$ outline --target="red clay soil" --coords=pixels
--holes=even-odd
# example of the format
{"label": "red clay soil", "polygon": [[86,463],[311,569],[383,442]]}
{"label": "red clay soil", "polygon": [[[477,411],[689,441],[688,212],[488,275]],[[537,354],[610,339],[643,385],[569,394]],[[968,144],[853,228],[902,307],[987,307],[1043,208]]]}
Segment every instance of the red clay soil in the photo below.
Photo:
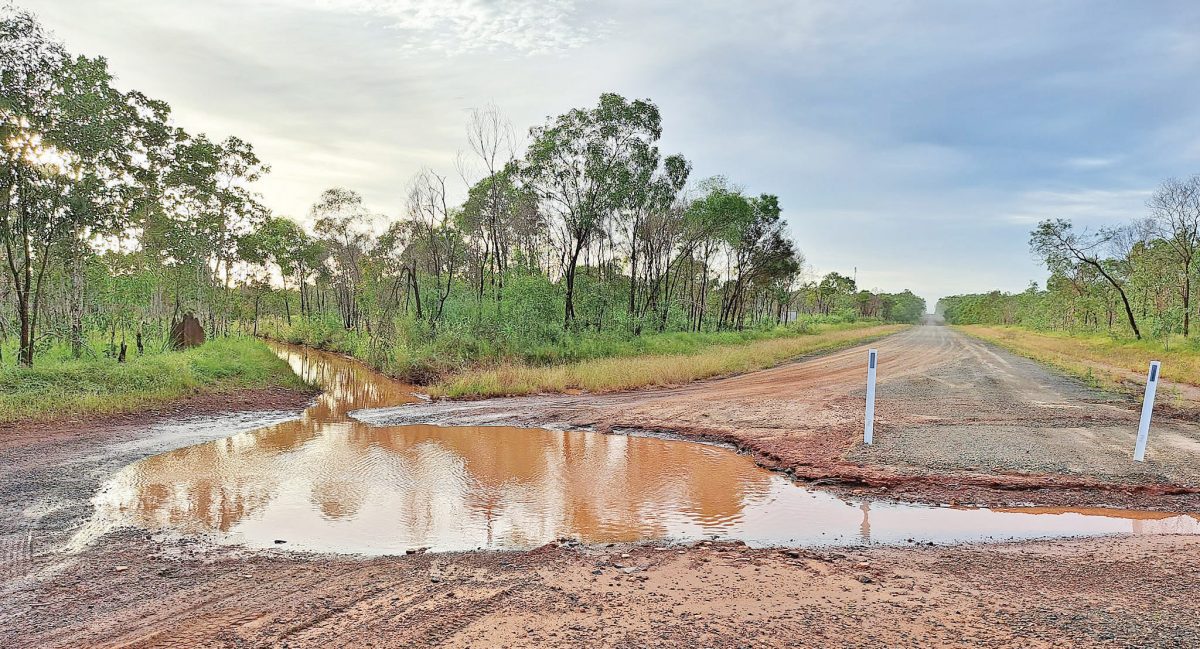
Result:
{"label": "red clay soil", "polygon": [[870,345],[880,350],[875,447],[862,446],[866,345],[768,370],[663,390],[591,395],[547,395],[474,401],[444,401],[355,414],[374,425],[428,422],[450,425],[504,424],[525,426],[588,427],[604,432],[638,430],[728,443],[754,456],[761,465],[791,473],[799,479],[833,487],[879,491],[898,499],[1005,506],[1024,504],[1137,507],[1179,511],[1200,511],[1200,431],[1194,412],[1158,412],[1149,457],[1142,465],[1131,460],[1139,404],[1119,395],[1105,394],[1027,360],[940,326],[918,326]]}
{"label": "red clay soil", "polygon": [[666,647],[689,646],[718,647],[1200,647],[1200,553],[1194,540],[1183,537],[1142,537],[992,545],[821,550],[754,550],[735,544],[582,548],[551,546],[523,553],[488,552],[376,558],[292,556],[274,552],[241,555],[229,550],[205,550],[183,542],[156,543],[126,533],[66,565],[41,565],[37,583],[6,592],[0,611],[0,647]]}

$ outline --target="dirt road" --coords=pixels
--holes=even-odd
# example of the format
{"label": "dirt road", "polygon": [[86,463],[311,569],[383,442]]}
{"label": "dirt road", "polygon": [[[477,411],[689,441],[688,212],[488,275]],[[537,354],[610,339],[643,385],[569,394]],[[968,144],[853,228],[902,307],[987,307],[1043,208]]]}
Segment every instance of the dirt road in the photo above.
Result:
{"label": "dirt road", "polygon": [[260,389],[233,394],[197,396],[160,409],[82,420],[0,425],[0,553],[23,544],[31,546],[31,552],[62,547],[71,531],[92,513],[91,499],[105,478],[134,461],[166,451],[224,437],[268,423],[294,417],[294,413],[312,399],[314,394],[284,389]]}
{"label": "dirt road", "polygon": [[0,612],[0,645],[7,647],[289,646],[294,647],[579,647],[899,647],[968,646],[1011,647],[1194,647],[1200,644],[1199,557],[1194,540],[1181,537],[1148,537],[959,547],[881,548],[837,551],[753,550],[740,546],[548,548],[526,553],[466,553],[371,559],[287,556],[272,552],[240,556],[228,550],[206,550],[193,544],[151,542],[127,533],[115,537],[33,585],[6,589]]}
{"label": "dirt road", "polygon": [[[581,546],[567,541],[530,552],[451,553],[372,558],[244,550],[132,530],[113,531],[76,554],[63,552],[63,542],[88,514],[89,498],[107,474],[139,458],[260,424],[261,415],[221,414],[225,404],[197,402],[184,410],[201,418],[106,422],[9,429],[0,440],[0,643],[2,647],[155,646],[701,646],[894,647],[959,646],[1200,647],[1200,554],[1195,537],[1158,536],[939,547],[917,546],[813,550],[754,550],[735,544]],[[1196,424],[1180,420],[1159,420],[1146,467],[1130,470],[1123,457],[1136,404],[1109,397],[942,328],[924,327],[881,341],[878,446],[865,452],[858,444],[865,350],[850,350],[755,374],[653,393],[436,404],[363,416],[388,419],[425,418],[454,422],[591,424],[603,429],[625,426],[724,439],[754,450],[760,461],[811,478],[831,479],[905,498],[1092,503],[1129,500],[1140,506],[1195,511],[1195,472],[1186,463]],[[308,395],[249,395],[231,407],[296,408]],[[1015,441],[1035,446],[1026,454],[1008,448]]]}
{"label": "dirt road", "polygon": [[893,497],[999,505],[1020,503],[1136,506],[1178,510],[1200,510],[1200,425],[1186,413],[1157,414],[1146,463],[1131,462],[1140,404],[1126,397],[1105,393],[1025,359],[942,326],[923,325],[879,341],[879,380],[875,447],[861,445],[865,380],[866,347],[857,347],[763,371],[671,389],[602,395],[552,395],[467,402],[448,401],[354,414],[376,425],[431,421],[448,425],[502,424],[660,431],[733,443],[769,467],[788,470],[800,478],[867,488],[886,488]]}

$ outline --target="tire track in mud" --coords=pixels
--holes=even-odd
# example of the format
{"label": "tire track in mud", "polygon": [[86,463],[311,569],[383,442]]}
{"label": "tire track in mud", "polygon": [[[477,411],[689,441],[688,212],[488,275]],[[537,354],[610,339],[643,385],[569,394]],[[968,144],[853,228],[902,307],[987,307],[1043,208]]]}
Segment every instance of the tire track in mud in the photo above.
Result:
{"label": "tire track in mud", "polygon": [[325,555],[247,554],[225,550],[192,552],[193,543],[185,541],[180,553],[153,553],[155,542],[126,532],[40,586],[34,601],[26,590],[0,610],[0,644],[11,624],[21,620],[21,640],[35,643],[5,646],[75,647],[318,646],[361,646],[362,637],[385,639],[387,646],[436,646],[485,617],[504,610],[538,606],[534,600],[558,597],[553,588],[536,597],[543,580],[529,567],[545,563],[538,552],[408,556],[366,560]]}
{"label": "tire track in mud", "polygon": [[28,571],[31,567],[33,556],[33,531],[28,531],[23,534],[18,533],[0,537],[0,579],[15,577]]}
{"label": "tire track in mud", "polygon": [[[40,587],[33,608],[30,593],[0,608],[0,645],[8,647],[485,646],[912,646],[975,644],[987,646],[1195,646],[1200,634],[1195,593],[1198,557],[1189,538],[1164,536],[942,547],[811,550],[752,549],[733,543],[603,548],[552,547],[521,553],[460,553],[360,559],[322,555],[247,554],[225,550],[192,554],[189,545],[166,544],[181,554],[164,557],[155,541],[126,533]],[[164,570],[178,570],[175,577],[157,577]],[[129,564],[128,571],[111,572],[116,564]]]}

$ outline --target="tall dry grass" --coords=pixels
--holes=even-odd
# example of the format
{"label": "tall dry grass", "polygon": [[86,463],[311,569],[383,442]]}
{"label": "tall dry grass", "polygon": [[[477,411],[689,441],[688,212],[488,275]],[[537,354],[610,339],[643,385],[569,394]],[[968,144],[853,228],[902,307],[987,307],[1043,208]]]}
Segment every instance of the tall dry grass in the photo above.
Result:
{"label": "tall dry grass", "polygon": [[1051,365],[1104,387],[1123,387],[1129,378],[1129,373],[1142,374],[1148,370],[1150,360],[1162,361],[1163,380],[1200,386],[1200,345],[1180,338],[1171,342],[1169,348],[1160,340],[1123,340],[1104,335],[1086,335],[1030,331],[1022,328],[978,325],[965,325],[955,327],[968,334],[996,344],[1019,354]]}
{"label": "tall dry grass", "polygon": [[432,386],[430,393],[436,397],[475,397],[508,396],[574,391],[609,392],[649,387],[675,386],[702,379],[763,369],[807,354],[833,350],[864,343],[905,329],[910,325],[874,325],[854,327],[819,328],[811,333],[732,345],[715,345],[694,353],[637,356],[598,359],[547,367],[514,364],[460,372]]}

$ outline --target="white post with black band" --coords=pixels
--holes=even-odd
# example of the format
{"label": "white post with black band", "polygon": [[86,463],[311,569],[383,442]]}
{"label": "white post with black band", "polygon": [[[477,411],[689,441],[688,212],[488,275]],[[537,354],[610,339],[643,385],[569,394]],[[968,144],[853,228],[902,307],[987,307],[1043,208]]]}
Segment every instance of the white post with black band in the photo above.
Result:
{"label": "white post with black band", "polygon": [[868,445],[873,444],[873,425],[876,387],[877,355],[877,349],[869,349],[867,382],[866,403],[864,434],[864,443]]}
{"label": "white post with black band", "polygon": [[1135,461],[1142,462],[1144,458],[1148,439],[1148,435],[1160,371],[1160,361],[1152,361],[1150,365],[1134,454]]}

